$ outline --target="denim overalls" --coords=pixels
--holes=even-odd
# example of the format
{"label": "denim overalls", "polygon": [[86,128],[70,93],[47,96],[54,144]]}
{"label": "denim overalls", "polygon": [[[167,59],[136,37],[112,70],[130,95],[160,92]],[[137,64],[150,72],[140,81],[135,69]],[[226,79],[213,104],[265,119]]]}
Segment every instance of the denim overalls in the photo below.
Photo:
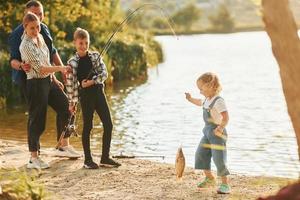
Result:
{"label": "denim overalls", "polygon": [[216,101],[222,97],[217,96],[209,106],[209,108],[207,109],[203,107],[203,118],[205,123],[205,127],[203,129],[203,133],[204,135],[201,140],[196,152],[195,157],[195,169],[210,170],[211,168],[211,156],[217,168],[217,176],[225,176],[230,174],[227,168],[226,163],[226,142],[227,134],[224,128],[223,135],[224,137],[215,136],[214,129],[218,126],[212,122],[211,117],[210,111],[213,107]]}

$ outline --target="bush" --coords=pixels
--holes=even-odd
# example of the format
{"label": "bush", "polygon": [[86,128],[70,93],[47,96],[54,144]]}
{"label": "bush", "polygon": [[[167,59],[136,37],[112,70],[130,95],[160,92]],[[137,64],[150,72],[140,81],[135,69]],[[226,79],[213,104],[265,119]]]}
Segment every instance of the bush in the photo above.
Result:
{"label": "bush", "polygon": [[0,71],[0,108],[2,108],[6,106],[7,105],[11,105],[22,100],[20,93],[19,87],[13,83],[12,84],[11,73],[11,69],[9,61],[9,56],[8,52],[0,51],[0,64],[1,62]]}
{"label": "bush", "polygon": [[143,47],[138,44],[134,44],[130,45],[119,40],[117,41],[112,43],[111,47],[110,48],[107,53],[111,62],[112,71],[111,72],[114,81],[117,81],[136,78],[142,75],[146,75],[147,65]]}

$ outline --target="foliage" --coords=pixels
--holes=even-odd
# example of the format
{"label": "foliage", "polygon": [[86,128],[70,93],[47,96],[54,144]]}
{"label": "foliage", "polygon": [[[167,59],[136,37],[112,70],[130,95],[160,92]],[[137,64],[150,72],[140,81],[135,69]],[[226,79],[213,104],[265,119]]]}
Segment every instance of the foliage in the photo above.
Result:
{"label": "foliage", "polygon": [[27,199],[36,200],[48,199],[50,198],[50,194],[45,191],[44,186],[40,185],[36,180],[34,176],[29,176],[26,172],[22,172],[18,170],[8,169],[0,169],[0,184],[2,188],[2,194],[0,194],[0,199],[15,200],[29,200]]}
{"label": "foliage", "polygon": [[[147,68],[146,64],[145,59],[144,60],[145,55],[141,46],[137,44],[133,45],[127,45],[125,42],[121,41],[117,41],[112,43],[112,47],[108,52],[109,57],[111,58],[112,66],[112,74],[114,78],[114,81],[131,78],[135,78],[143,74],[145,74]],[[123,55],[124,56],[119,56],[119,55]]]}
{"label": "foliage", "polygon": [[[74,54],[75,50],[74,46],[72,42],[73,38],[73,33],[78,26],[89,31],[91,39],[91,49],[99,51],[105,46],[109,37],[117,28],[124,17],[124,13],[120,9],[119,0],[80,0],[76,1],[70,0],[43,0],[42,3],[44,7],[45,14],[44,23],[48,25],[56,47],[64,63]],[[112,41],[113,45],[110,46],[110,54],[104,55],[109,72],[113,72],[112,65],[116,71],[124,73],[114,79],[120,81],[124,79],[130,80],[141,75],[146,76],[147,70],[147,66],[157,65],[159,60],[162,60],[162,51],[160,45],[153,40],[153,36],[144,31],[130,28],[127,23],[115,36]],[[0,47],[4,50],[1,54],[0,59],[1,63],[3,63],[0,67],[1,84],[0,93],[0,97],[4,98],[0,102],[11,102],[12,99],[19,99],[17,88],[11,83],[10,68],[8,61],[7,46],[7,39],[12,30],[22,21],[24,10],[24,6],[27,0],[22,0],[18,1],[12,0],[1,0],[0,9],[4,12],[0,12]],[[113,76],[108,81],[112,82]],[[113,66],[112,63],[118,63]],[[127,64],[122,67],[121,64]],[[131,21],[134,22],[135,18]]]}
{"label": "foliage", "polygon": [[0,108],[3,107],[1,108],[5,107],[6,103],[10,104],[20,100],[20,93],[18,88],[11,80],[11,68],[9,64],[9,57],[8,53],[4,52],[5,51],[0,51],[0,59],[1,63],[0,70],[0,86],[1,84],[0,91]]}
{"label": "foliage", "polygon": [[176,25],[182,27],[183,27],[189,31],[193,23],[199,20],[201,16],[201,10],[194,4],[189,4],[187,5],[173,14],[171,18]]}
{"label": "foliage", "polygon": [[135,14],[134,19],[130,22],[130,26],[134,28],[151,30],[157,32],[161,32],[161,30],[169,30],[170,32],[168,21],[169,20],[173,21],[176,25],[176,27],[172,27],[176,30],[174,31],[185,29],[190,30],[192,26],[195,22],[199,21],[201,16],[201,10],[194,2],[190,3],[192,1],[162,1],[152,0],[142,0],[137,2],[135,1],[131,4],[125,1],[122,2],[124,8],[129,7],[127,14],[132,10],[130,9],[135,9],[143,5],[148,4],[149,6],[144,7]]}
{"label": "foliage", "polygon": [[24,11],[24,7],[23,5],[27,2],[26,0],[14,1],[10,1],[0,0],[0,11],[1,9],[0,16],[0,49],[3,50],[3,49],[7,49],[7,39],[9,35],[9,34],[13,29],[15,27],[22,21],[22,19]]}
{"label": "foliage", "polygon": [[159,43],[151,39],[152,37],[151,35],[143,34],[132,34],[131,36],[127,36],[117,40],[112,43],[111,47],[107,53],[109,62],[111,65],[111,70],[114,81],[117,81],[125,79],[133,79],[137,78],[141,76],[147,76],[147,66],[154,66],[163,61],[163,56],[161,47]]}
{"label": "foliage", "polygon": [[231,15],[226,5],[224,4],[220,4],[220,7],[219,5],[217,13],[218,14],[209,16],[209,19],[214,29],[217,31],[229,32],[233,30],[235,25],[234,24],[234,19]]}
{"label": "foliage", "polygon": [[152,27],[156,29],[165,29],[169,28],[169,26],[166,20],[160,17],[155,17],[157,18],[154,18],[152,23]]}

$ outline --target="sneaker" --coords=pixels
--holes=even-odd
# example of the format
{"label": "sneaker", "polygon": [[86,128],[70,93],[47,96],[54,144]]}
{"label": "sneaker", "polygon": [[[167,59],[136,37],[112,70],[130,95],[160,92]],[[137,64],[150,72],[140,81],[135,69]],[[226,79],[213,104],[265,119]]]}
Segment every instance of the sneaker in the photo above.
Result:
{"label": "sneaker", "polygon": [[205,177],[205,179],[198,183],[197,186],[199,188],[203,188],[207,187],[214,186],[216,183],[215,179],[211,179],[207,177]]}
{"label": "sneaker", "polygon": [[98,169],[99,167],[95,162],[91,161],[85,161],[84,164],[83,168],[84,167],[86,169]]}
{"label": "sneaker", "polygon": [[117,167],[121,166],[121,164],[117,162],[110,158],[106,158],[108,159],[101,159],[100,164],[99,166],[104,167]]}
{"label": "sneaker", "polygon": [[30,158],[29,163],[28,161],[27,168],[30,169],[39,169],[40,171],[41,168],[39,160],[36,158]]}
{"label": "sneaker", "polygon": [[55,156],[62,157],[74,158],[78,158],[82,156],[70,145],[64,147],[60,147],[56,150],[55,155]]}
{"label": "sneaker", "polygon": [[228,184],[224,184],[222,183],[219,187],[217,191],[218,194],[229,194],[230,192],[230,186]]}
{"label": "sneaker", "polygon": [[50,167],[50,166],[47,162],[43,161],[39,156],[37,159],[39,161],[41,169],[46,169]]}
{"label": "sneaker", "polygon": [[39,157],[37,158],[31,158],[28,163],[27,166],[28,169],[46,169],[50,167],[48,163],[44,161],[40,158]]}

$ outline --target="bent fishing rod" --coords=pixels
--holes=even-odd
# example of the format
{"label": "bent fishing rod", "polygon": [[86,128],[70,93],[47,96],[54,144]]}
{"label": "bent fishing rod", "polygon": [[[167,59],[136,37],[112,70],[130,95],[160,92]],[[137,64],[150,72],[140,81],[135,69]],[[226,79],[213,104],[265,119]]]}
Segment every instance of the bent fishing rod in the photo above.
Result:
{"label": "bent fishing rod", "polygon": [[[115,29],[107,41],[100,53],[99,57],[97,58],[97,62],[99,62],[99,61],[107,51],[111,45],[113,39],[116,33],[117,33],[125,26],[128,21],[132,19],[137,12],[144,8],[148,7],[148,6],[156,8],[158,8],[161,12],[164,18],[166,19],[169,26],[173,34],[177,39],[178,41],[178,37],[174,30],[172,26],[172,24],[174,24],[170,17],[166,14],[163,8],[156,4],[151,3],[147,3],[140,6],[127,15],[127,16]],[[90,74],[95,73],[94,69],[91,69],[86,79],[87,79],[92,75]]]}
{"label": "bent fishing rod", "polygon": [[[178,41],[178,37],[174,30],[172,26],[173,22],[170,17],[166,14],[163,8],[156,4],[151,3],[147,3],[140,6],[128,14],[124,20],[118,24],[118,25],[108,39],[100,53],[99,57],[98,57],[96,62],[99,62],[104,54],[105,54],[111,45],[112,41],[112,40],[116,34],[117,33],[124,27],[129,20],[133,19],[136,13],[141,10],[147,7],[151,7],[158,8],[161,12],[164,18],[166,19],[169,26],[173,34],[177,39]],[[56,148],[58,148],[61,141],[64,137],[67,132],[71,129],[74,134],[76,135],[75,125],[76,121],[73,114],[71,116],[68,123],[59,140],[56,145]],[[94,71],[93,67],[89,72],[89,73],[86,79],[87,79],[93,74],[91,73],[98,74]]]}
{"label": "bent fishing rod", "polygon": [[166,156],[154,155],[125,155],[121,154],[123,155],[113,155],[112,158],[124,159],[128,159],[141,158],[162,158],[164,161],[165,157]]}

